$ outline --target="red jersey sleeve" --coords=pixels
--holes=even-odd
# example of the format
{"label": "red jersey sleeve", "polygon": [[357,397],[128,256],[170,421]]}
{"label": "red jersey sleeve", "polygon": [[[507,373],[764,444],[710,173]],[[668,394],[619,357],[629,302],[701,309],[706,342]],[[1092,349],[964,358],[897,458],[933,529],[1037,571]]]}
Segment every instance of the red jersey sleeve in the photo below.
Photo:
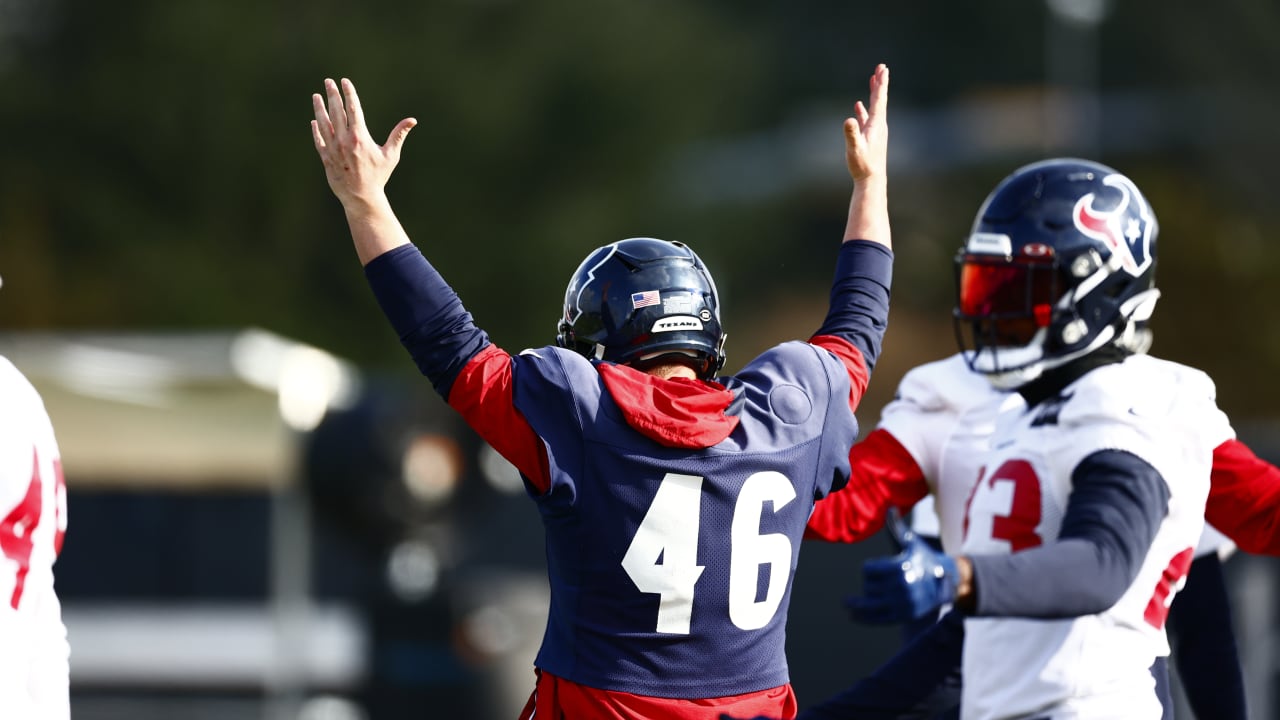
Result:
{"label": "red jersey sleeve", "polygon": [[513,404],[512,356],[495,345],[491,344],[478,353],[464,366],[451,387],[448,400],[450,406],[462,415],[466,422],[503,457],[512,463],[539,493],[545,493],[550,486],[549,464],[545,447],[525,418]]}
{"label": "red jersey sleeve", "polygon": [[817,502],[805,532],[805,538],[848,543],[862,541],[875,533],[882,527],[886,511],[894,506],[904,513],[928,494],[929,488],[921,470],[908,451],[887,430],[875,429],[862,441],[855,444],[850,452],[851,476],[845,487]]}
{"label": "red jersey sleeve", "polygon": [[1280,468],[1259,458],[1242,442],[1231,438],[1214,450],[1211,484],[1205,512],[1206,520],[1233,540],[1241,550],[1255,554],[1280,555]]}
{"label": "red jersey sleeve", "polygon": [[842,362],[848,373],[851,381],[850,396],[850,408],[856,411],[867,388],[869,383],[870,372],[862,352],[850,342],[842,338],[832,335],[816,335],[808,341],[813,345],[826,349]]}

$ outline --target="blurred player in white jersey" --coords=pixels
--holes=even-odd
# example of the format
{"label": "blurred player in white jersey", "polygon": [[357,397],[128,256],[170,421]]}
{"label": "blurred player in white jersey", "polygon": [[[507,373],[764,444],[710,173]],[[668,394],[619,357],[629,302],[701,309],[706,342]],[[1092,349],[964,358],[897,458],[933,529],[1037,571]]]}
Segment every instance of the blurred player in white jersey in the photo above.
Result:
{"label": "blurred player in white jersey", "polygon": [[1199,371],[1131,352],[1132,335],[1154,307],[1155,219],[1137,188],[1123,176],[1097,163],[1067,159],[1029,165],[1010,176],[988,197],[960,259],[959,325],[970,334],[965,362],[1005,392],[963,403],[951,435],[935,457],[914,457],[919,467],[954,459],[971,464],[967,495],[950,499],[947,487],[933,487],[942,515],[943,544],[962,556],[937,555],[915,541],[902,556],[867,563],[865,592],[855,608],[863,617],[880,621],[912,620],[951,600],[971,615],[965,623],[963,712],[966,718],[1041,717],[1161,717],[1150,666],[1169,652],[1163,628],[1170,602],[1186,576],[1201,531],[1214,451],[1234,436],[1215,404],[1213,383]]}
{"label": "blurred player in white jersey", "polygon": [[[982,375],[972,372],[959,354],[943,360],[921,366],[906,374],[894,401],[885,407],[879,428],[892,433],[937,480],[933,485],[940,495],[930,495],[911,508],[911,531],[935,548],[956,554],[960,550],[963,504],[977,471],[980,452],[963,446],[979,440],[981,434],[992,429],[990,425],[956,427],[954,440],[921,434],[931,429],[921,418],[957,420],[958,408],[998,392]],[[1197,546],[1186,583],[1171,606],[1168,622],[1178,642],[1173,654],[1189,704],[1198,719],[1243,720],[1247,718],[1242,672],[1236,644],[1231,609],[1221,563],[1237,550],[1234,542],[1207,523]],[[1223,436],[1215,446],[1215,458],[1230,453],[1254,456],[1236,440],[1232,428],[1215,423],[1205,429],[1211,440]],[[1280,470],[1256,458],[1249,466],[1254,472],[1271,474],[1273,484],[1280,487]],[[934,617],[928,616],[904,628],[908,640],[924,630]],[[938,504],[950,510],[950,521],[944,524],[939,517]],[[1149,343],[1150,331],[1143,331],[1144,340],[1135,350],[1144,353]],[[1172,698],[1165,695],[1166,717],[1172,717]],[[1162,664],[1154,669],[1159,684],[1166,669]],[[1229,472],[1230,464],[1213,472]],[[943,526],[948,527],[947,542],[943,538]],[[945,472],[940,455],[947,455]]]}
{"label": "blurred player in white jersey", "polygon": [[0,718],[19,720],[61,720],[69,717],[69,647],[54,586],[53,568],[66,526],[65,491],[60,456],[49,417],[35,388],[6,358],[0,356]]}
{"label": "blurred player in white jersey", "polygon": [[[989,403],[1004,392],[993,387],[982,374],[972,372],[960,354],[911,369],[900,383],[894,400],[885,407],[876,430],[877,442],[902,448],[897,456],[882,451],[873,458],[860,449],[853,452],[854,466],[872,465],[880,470],[893,467],[874,481],[881,483],[886,475],[894,478],[899,504],[906,505],[923,491],[931,493],[912,507],[912,531],[932,546],[955,554],[961,548],[965,505],[994,427],[991,417],[971,417],[960,423],[961,410],[971,407],[999,407]],[[1172,606],[1169,623],[1178,626],[1183,644],[1175,654],[1190,704],[1200,718],[1245,718],[1243,684],[1219,557],[1234,551],[1234,543],[1208,525],[1198,544],[1186,587]],[[1280,491],[1280,470],[1256,457],[1234,437],[1230,427],[1213,421],[1203,429],[1215,446],[1213,475],[1219,477],[1246,472],[1254,474],[1253,485],[1269,485],[1273,495]],[[829,717],[865,715],[868,703],[884,712],[891,707],[908,708],[912,703],[904,693],[894,691],[888,699],[871,684],[884,681],[889,669],[880,671],[873,681],[844,697],[845,708]],[[849,513],[836,502],[821,502],[810,521],[810,535],[838,540],[849,533]],[[908,639],[928,628],[936,618],[931,614],[907,624]],[[1240,534],[1253,549],[1268,552],[1267,539],[1248,534],[1246,527]],[[893,664],[915,676],[923,660],[910,656]],[[953,700],[938,698],[943,707]],[[1163,664],[1154,670],[1162,678]],[[1145,351],[1145,341],[1134,350]]]}
{"label": "blurred player in white jersey", "polygon": [[[1007,391],[994,387],[984,374],[973,372],[962,353],[912,369],[900,382],[894,400],[884,408],[878,427],[851,452],[852,476],[848,487],[817,504],[806,537],[839,542],[857,542],[878,530],[886,508],[912,509],[912,525],[917,537],[935,548],[958,554],[963,537],[965,507],[994,426],[994,417],[971,416],[959,423],[962,411],[990,402]],[[1220,559],[1230,554],[1236,545],[1208,526],[1197,547],[1187,583],[1168,618],[1179,642],[1175,655],[1188,700],[1199,718],[1245,718],[1243,686]],[[802,716],[816,718],[924,716],[926,707],[941,713],[959,700],[959,671],[952,673],[948,662],[959,664],[964,625],[952,618],[950,635],[939,635],[903,653],[844,693],[805,712]],[[1260,459],[1214,416],[1202,428],[1208,442],[1215,442],[1207,518],[1218,523],[1249,552],[1279,555],[1280,543],[1280,469]],[[1133,315],[1133,327],[1118,338],[1126,351],[1145,353],[1152,338],[1144,315]],[[908,639],[934,624],[936,613],[906,623]],[[1152,669],[1154,677],[1167,679],[1162,659]]]}

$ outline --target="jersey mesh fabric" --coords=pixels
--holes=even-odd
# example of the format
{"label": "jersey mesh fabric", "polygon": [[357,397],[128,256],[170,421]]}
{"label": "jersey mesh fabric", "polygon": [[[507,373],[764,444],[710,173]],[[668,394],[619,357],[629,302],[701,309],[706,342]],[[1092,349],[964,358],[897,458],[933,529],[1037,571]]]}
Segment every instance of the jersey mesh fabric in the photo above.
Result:
{"label": "jersey mesh fabric", "polygon": [[[628,427],[591,363],[570,352],[547,347],[517,358],[515,404],[548,447],[551,490],[536,497],[545,526],[552,600],[548,629],[536,665],[553,674],[589,686],[664,697],[713,697],[745,693],[786,684],[788,676],[784,658],[785,618],[801,535],[815,498],[827,494],[836,475],[846,475],[849,444],[856,435],[846,370],[831,354],[805,343],[789,343],[767,352],[724,384],[735,394],[739,424],[725,441],[706,449],[667,448]],[[646,524],[657,521],[650,511],[664,497],[660,512],[680,515],[667,530],[689,547],[672,539],[637,570],[622,565]],[[666,594],[638,586],[649,572],[694,572],[695,579],[670,580],[687,592]],[[686,625],[659,629],[659,616],[679,618],[685,604]]]}

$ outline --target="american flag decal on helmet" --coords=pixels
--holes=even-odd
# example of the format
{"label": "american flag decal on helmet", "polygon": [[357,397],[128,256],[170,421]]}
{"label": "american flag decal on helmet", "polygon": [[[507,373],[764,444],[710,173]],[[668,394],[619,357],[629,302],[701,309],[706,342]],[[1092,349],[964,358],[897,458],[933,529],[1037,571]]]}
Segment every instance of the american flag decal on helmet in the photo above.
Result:
{"label": "american flag decal on helmet", "polygon": [[657,305],[660,301],[660,293],[656,290],[651,290],[631,294],[631,302],[633,309],[637,309],[654,305]]}

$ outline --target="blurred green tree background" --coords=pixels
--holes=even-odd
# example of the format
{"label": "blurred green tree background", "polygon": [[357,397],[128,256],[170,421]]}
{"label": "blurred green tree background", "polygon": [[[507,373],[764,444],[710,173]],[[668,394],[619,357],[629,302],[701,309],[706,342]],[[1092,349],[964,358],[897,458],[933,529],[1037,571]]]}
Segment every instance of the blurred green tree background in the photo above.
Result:
{"label": "blurred green tree background", "polygon": [[260,326],[325,348],[370,367],[413,371],[371,299],[309,137],[310,97],[327,77],[351,77],[359,87],[371,128],[379,141],[402,116],[419,118],[389,191],[406,228],[498,342],[511,350],[549,342],[567,276],[588,249],[637,234],[686,241],[700,251],[717,275],[726,305],[731,369],[779,338],[805,337],[820,321],[848,194],[840,129],[877,61],[891,66],[892,208],[898,261],[891,326],[873,402],[887,398],[903,369],[950,352],[951,259],[986,191],[1015,166],[1049,155],[1085,155],[1125,170],[1147,192],[1161,221],[1157,354],[1202,367],[1218,379],[1221,404],[1238,422],[1276,414],[1280,320],[1268,311],[1280,265],[1276,189],[1279,185],[1280,6],[1248,0],[1222,0],[1212,10],[1150,2],[986,0],[926,5],[821,0],[807,3],[455,0],[412,2],[121,0],[7,0],[0,3],[0,326],[10,329],[179,329]]}

